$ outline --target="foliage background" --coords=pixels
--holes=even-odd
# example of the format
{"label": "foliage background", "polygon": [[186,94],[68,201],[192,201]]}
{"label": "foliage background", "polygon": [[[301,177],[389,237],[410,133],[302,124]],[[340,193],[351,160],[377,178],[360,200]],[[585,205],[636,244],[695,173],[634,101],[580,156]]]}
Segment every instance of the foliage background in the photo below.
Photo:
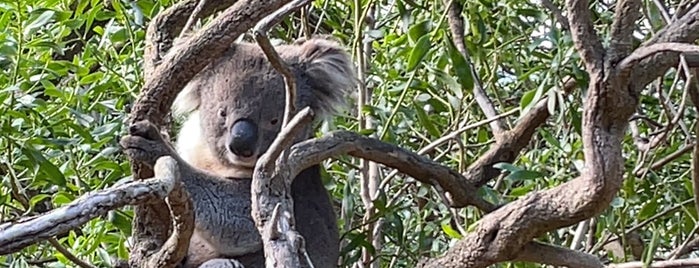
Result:
{"label": "foliage background", "polygon": [[[458,57],[449,33],[443,1],[423,1],[365,0],[349,1],[317,0],[309,10],[309,23],[316,34],[331,34],[351,48],[368,41],[373,53],[367,65],[367,86],[373,91],[371,103],[361,111],[373,117],[375,129],[367,130],[383,140],[416,151],[440,137],[465,126],[486,119],[471,95],[475,79],[479,79],[500,112],[514,112],[507,119],[511,125],[539,99],[548,95],[552,115],[515,163],[499,165],[505,173],[478,193],[493,203],[505,203],[532,191],[550,188],[579,175],[583,156],[580,137],[581,99],[587,78],[567,32],[560,27],[548,10],[535,1],[455,0],[462,5],[466,28],[465,42],[471,57],[466,59]],[[125,114],[143,84],[142,59],[145,28],[150,18],[174,2],[163,0],[0,0],[0,147],[3,151],[0,157],[0,223],[22,216],[33,215],[61,206],[93,190],[105,188],[130,178],[130,165],[116,143],[124,131]],[[383,170],[384,186],[374,203],[377,213],[369,221],[383,220],[382,248],[373,248],[363,228],[365,210],[360,195],[357,161],[348,157],[326,162],[326,185],[334,198],[343,236],[343,262],[347,267],[361,259],[361,249],[368,249],[383,267],[412,267],[420,257],[440,255],[483,214],[472,208],[455,210],[448,208],[435,190],[411,179]],[[591,235],[599,240],[586,242],[585,249],[604,256],[607,251],[595,251],[600,239],[628,232],[643,243],[641,248],[629,248],[623,253],[608,256],[617,260],[647,259],[667,254],[697,231],[697,215],[691,205],[692,189],[688,154],[649,172],[637,172],[691,143],[695,111],[688,109],[676,130],[659,147],[646,153],[637,150],[630,135],[626,141],[627,177],[623,188],[608,210],[595,219]],[[112,212],[56,239],[58,243],[40,243],[15,254],[0,257],[0,267],[76,267],[57,246],[98,267],[110,267],[114,259],[127,259],[132,212],[130,208]],[[461,172],[495,141],[487,124],[469,129],[427,156]],[[663,123],[668,121],[668,107],[676,110],[682,97],[682,83],[674,83],[670,77],[659,81],[642,100],[639,114]],[[638,22],[637,42],[642,42],[663,25],[658,7],[651,1],[645,1],[643,19]],[[613,11],[612,3],[594,0],[590,6],[601,36],[605,36]],[[288,42],[302,35],[297,14],[275,29],[272,36]],[[320,127],[319,133],[339,128],[358,130],[356,110]],[[550,233],[539,240],[558,245],[569,246],[576,226]],[[376,6],[371,28],[357,29],[357,12],[364,14],[370,6]],[[564,92],[564,82],[572,77],[578,86],[570,92]],[[658,129],[647,122],[637,127],[645,135]],[[478,77],[472,77],[462,60],[472,60]],[[496,267],[539,267],[532,264],[514,263]]]}

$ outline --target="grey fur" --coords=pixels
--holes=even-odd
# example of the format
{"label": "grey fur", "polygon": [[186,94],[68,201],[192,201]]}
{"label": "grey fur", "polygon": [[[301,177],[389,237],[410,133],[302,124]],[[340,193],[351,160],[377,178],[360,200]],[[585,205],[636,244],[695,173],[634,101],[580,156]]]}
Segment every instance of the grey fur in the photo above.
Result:
{"label": "grey fur", "polygon": [[[264,261],[261,248],[261,240],[250,215],[250,178],[256,159],[266,151],[279,132],[283,115],[285,95],[283,79],[270,65],[259,47],[254,44],[243,43],[235,45],[222,57],[206,68],[194,78],[178,97],[173,110],[176,114],[188,116],[178,137],[176,153],[159,137],[152,137],[137,129],[153,127],[143,123],[122,140],[122,145],[130,156],[154,163],[158,155],[173,155],[180,163],[183,180],[194,201],[196,218],[195,233],[190,243],[190,251],[183,267],[229,267],[218,263],[231,264],[224,259],[235,259],[247,267],[264,267]],[[292,68],[297,80],[297,109],[309,106],[321,117],[332,115],[343,106],[356,81],[354,68],[347,54],[334,42],[324,39],[311,39],[291,45],[277,46],[277,52]],[[306,241],[306,248],[316,267],[335,267],[339,254],[339,238],[334,211],[327,192],[322,184],[319,166],[313,166],[297,176],[292,185],[297,229]],[[231,126],[239,119],[252,120],[258,127],[259,137],[254,156],[243,160],[231,153],[226,145]],[[310,126],[299,139],[311,138],[313,132]]]}

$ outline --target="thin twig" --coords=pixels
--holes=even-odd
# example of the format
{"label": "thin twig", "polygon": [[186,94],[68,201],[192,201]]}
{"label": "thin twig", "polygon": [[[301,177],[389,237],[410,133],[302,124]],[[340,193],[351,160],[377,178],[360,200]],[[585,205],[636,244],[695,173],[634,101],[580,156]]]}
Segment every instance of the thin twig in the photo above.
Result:
{"label": "thin twig", "polygon": [[286,126],[282,128],[278,135],[270,146],[268,150],[262,155],[258,161],[260,163],[267,163],[267,165],[262,164],[262,165],[266,171],[271,172],[274,167],[274,164],[279,155],[290,146],[298,134],[303,128],[305,126],[313,120],[314,114],[310,107],[306,107],[297,113]]}
{"label": "thin twig", "polygon": [[51,245],[64,256],[71,261],[80,267],[85,268],[94,268],[97,266],[94,266],[82,260],[73,254],[67,249],[58,241],[54,238],[49,238],[48,240]]}
{"label": "thin twig", "polygon": [[198,17],[206,3],[207,0],[199,0],[198,4],[192,12],[187,21],[185,25],[180,33],[179,38],[181,38],[184,36],[191,30],[192,26]]}
{"label": "thin twig", "polygon": [[[492,101],[488,96],[484,88],[478,72],[466,48],[464,38],[464,24],[461,5],[459,1],[445,0],[444,2],[448,10],[447,14],[449,26],[453,41],[457,49],[469,66],[471,76],[473,77],[473,94],[476,101],[487,118],[489,119],[499,116]],[[504,120],[501,118],[490,122],[491,128],[497,139],[499,139],[500,135],[507,130]]]}
{"label": "thin twig", "polygon": [[551,11],[554,15],[560,24],[564,31],[565,30],[569,30],[570,26],[569,25],[568,19],[564,16],[561,10],[549,0],[541,0],[542,5]]}

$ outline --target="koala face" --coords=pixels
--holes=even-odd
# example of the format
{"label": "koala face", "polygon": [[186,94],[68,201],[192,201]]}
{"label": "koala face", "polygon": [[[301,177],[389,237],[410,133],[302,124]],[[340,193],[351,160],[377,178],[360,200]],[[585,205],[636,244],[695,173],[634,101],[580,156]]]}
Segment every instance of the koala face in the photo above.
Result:
{"label": "koala face", "polygon": [[[206,155],[218,161],[223,166],[251,170],[259,157],[267,150],[280,131],[285,105],[285,87],[282,76],[269,64],[261,49],[255,44],[236,44],[222,57],[199,73],[175,100],[175,113],[199,112],[189,117],[198,116],[200,130],[197,137],[178,137],[178,148],[187,147],[185,143],[199,143],[199,146],[187,146],[192,150],[207,150]],[[312,39],[291,45],[279,46],[277,50],[281,58],[287,62],[296,76],[297,94],[296,105],[298,109],[309,106],[321,117],[332,114],[342,107],[356,80],[352,64],[348,56],[333,42],[323,39]],[[308,138],[311,134],[312,129],[307,129],[303,138]]]}

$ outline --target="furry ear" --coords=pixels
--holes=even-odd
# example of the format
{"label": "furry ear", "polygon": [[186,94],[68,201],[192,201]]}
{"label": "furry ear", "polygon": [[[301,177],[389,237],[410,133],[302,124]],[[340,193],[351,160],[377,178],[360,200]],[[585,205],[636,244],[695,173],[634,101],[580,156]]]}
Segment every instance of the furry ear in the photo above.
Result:
{"label": "furry ear", "polygon": [[314,38],[303,41],[298,41],[294,44],[298,46],[295,57],[293,57],[308,79],[307,82],[312,91],[313,99],[310,103],[320,117],[328,116],[336,113],[346,106],[346,102],[356,85],[357,81],[354,65],[349,56],[338,43],[327,39],[318,38]]}
{"label": "furry ear", "polygon": [[199,74],[192,79],[177,96],[173,103],[172,110],[174,117],[182,116],[186,115],[198,109],[201,103],[200,92],[199,88],[201,83],[198,80]]}

